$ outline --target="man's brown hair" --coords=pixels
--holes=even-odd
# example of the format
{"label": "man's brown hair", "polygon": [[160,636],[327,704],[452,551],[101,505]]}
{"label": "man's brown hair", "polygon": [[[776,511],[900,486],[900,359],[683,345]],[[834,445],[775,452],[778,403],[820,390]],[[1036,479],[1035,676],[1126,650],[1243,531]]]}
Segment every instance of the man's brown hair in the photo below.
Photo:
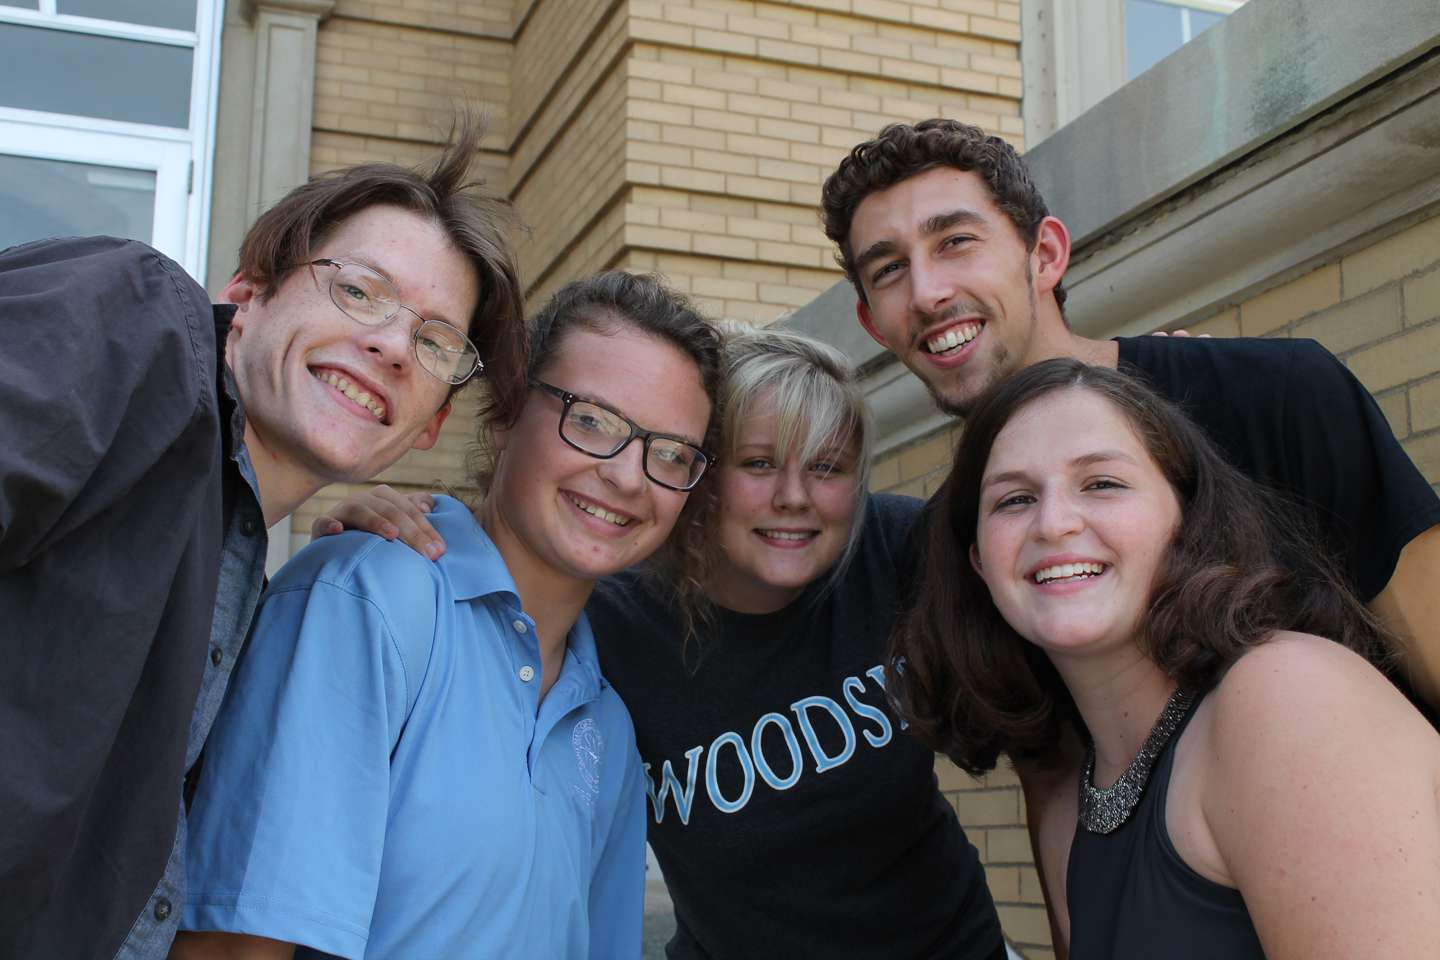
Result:
{"label": "man's brown hair", "polygon": [[[979,174],[999,208],[1018,229],[1028,249],[1035,249],[1040,223],[1050,213],[1022,158],[1006,140],[985,133],[980,127],[954,120],[930,119],[912,125],[899,123],[887,125],[877,136],[856,146],[824,183],[821,203],[825,235],[838,246],[837,260],[863,303],[866,298],[848,238],[856,209],[866,197],[929,170],[944,166]],[[1063,310],[1066,294],[1062,283],[1053,289],[1057,305]]]}
{"label": "man's brown hair", "polygon": [[482,180],[470,179],[469,166],[478,149],[484,130],[467,115],[459,119],[440,155],[428,166],[412,169],[389,163],[365,163],[325,173],[294,189],[259,216],[245,236],[239,252],[239,273],[256,286],[262,299],[272,296],[289,274],[310,262],[314,250],[346,219],[374,205],[396,206],[435,222],[469,260],[479,280],[480,294],[467,331],[485,366],[486,408],[512,409],[524,398],[527,345],[524,326],[524,296],[508,235],[516,219],[509,202],[486,191]]}

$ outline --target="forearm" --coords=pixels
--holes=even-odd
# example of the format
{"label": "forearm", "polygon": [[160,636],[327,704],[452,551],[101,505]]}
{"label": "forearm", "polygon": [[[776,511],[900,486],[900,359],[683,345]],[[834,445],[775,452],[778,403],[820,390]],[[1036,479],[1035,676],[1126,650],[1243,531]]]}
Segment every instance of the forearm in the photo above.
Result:
{"label": "forearm", "polygon": [[1402,551],[1394,573],[1384,590],[1371,601],[1370,608],[1393,634],[1396,640],[1395,654],[1414,688],[1436,711],[1440,713],[1440,591],[1435,588],[1440,582],[1440,527],[1433,527],[1413,539]]}
{"label": "forearm", "polygon": [[289,960],[294,956],[295,944],[250,935],[209,931],[202,932],[180,931],[169,955],[169,960]]}

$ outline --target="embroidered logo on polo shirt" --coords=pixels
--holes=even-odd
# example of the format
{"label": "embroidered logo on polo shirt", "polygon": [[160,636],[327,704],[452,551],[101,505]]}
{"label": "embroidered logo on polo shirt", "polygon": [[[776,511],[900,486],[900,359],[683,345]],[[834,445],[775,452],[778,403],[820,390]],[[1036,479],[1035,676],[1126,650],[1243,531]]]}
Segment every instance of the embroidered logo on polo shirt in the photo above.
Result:
{"label": "embroidered logo on polo shirt", "polygon": [[575,753],[580,781],[572,785],[572,789],[580,800],[587,805],[592,805],[598,796],[600,783],[600,770],[604,749],[603,735],[593,718],[584,718],[577,722],[572,732],[571,741]]}

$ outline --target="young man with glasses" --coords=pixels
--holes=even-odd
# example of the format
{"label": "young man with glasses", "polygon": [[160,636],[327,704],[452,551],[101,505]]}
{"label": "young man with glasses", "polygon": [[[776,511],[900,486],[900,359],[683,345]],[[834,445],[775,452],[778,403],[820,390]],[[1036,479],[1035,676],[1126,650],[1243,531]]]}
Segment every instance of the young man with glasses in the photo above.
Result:
{"label": "young man with glasses", "polygon": [[489,404],[511,404],[525,392],[522,296],[505,233],[510,211],[465,179],[480,133],[467,127],[428,173],[374,163],[327,174],[296,189],[258,219],[241,245],[239,270],[216,306],[175,264],[142,244],[105,238],[40,241],[0,252],[0,553],[0,600],[8,642],[0,686],[0,956],[17,957],[165,957],[185,898],[186,776],[193,772],[249,627],[263,580],[267,530],[326,483],[369,479],[411,449],[433,446],[454,392],[484,370]]}

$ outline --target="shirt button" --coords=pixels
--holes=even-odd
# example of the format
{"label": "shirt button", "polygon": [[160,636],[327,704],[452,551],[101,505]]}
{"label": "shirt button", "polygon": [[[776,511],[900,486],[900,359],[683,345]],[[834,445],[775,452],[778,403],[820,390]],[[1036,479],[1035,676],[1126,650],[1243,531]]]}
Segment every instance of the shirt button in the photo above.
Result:
{"label": "shirt button", "polygon": [[212,648],[210,658],[213,665],[218,666],[222,663],[223,657],[223,651],[218,646]]}
{"label": "shirt button", "polygon": [[522,635],[526,634],[528,630],[527,624],[523,620],[517,619],[513,621],[512,625],[516,632]]}
{"label": "shirt button", "polygon": [[535,677],[535,669],[530,665],[524,665],[518,670],[518,675],[522,682],[530,682]]}
{"label": "shirt button", "polygon": [[169,900],[164,898],[160,898],[156,902],[153,910],[153,914],[156,920],[163,922],[168,918],[172,910],[172,906]]}
{"label": "shirt button", "polygon": [[256,535],[258,527],[253,518],[245,518],[242,522],[241,527],[242,533],[248,537],[252,537]]}

